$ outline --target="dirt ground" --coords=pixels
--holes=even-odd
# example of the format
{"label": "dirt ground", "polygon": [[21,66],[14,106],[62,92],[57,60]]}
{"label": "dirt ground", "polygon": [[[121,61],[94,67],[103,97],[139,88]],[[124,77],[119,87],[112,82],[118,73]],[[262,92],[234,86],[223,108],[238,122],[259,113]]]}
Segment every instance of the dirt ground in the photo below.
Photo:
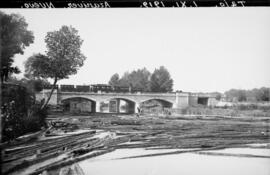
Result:
{"label": "dirt ground", "polygon": [[2,173],[7,174],[33,174],[48,173],[57,174],[62,167],[73,164],[79,161],[112,151],[116,149],[127,148],[166,149],[179,148],[196,148],[201,150],[218,149],[232,147],[241,147],[245,144],[256,143],[270,143],[270,117],[247,117],[207,116],[202,115],[170,116],[163,115],[159,116],[147,115],[138,116],[134,115],[101,114],[89,115],[70,115],[58,114],[48,116],[48,122],[51,128],[38,138],[29,140],[20,140],[5,145],[1,145],[2,150]]}

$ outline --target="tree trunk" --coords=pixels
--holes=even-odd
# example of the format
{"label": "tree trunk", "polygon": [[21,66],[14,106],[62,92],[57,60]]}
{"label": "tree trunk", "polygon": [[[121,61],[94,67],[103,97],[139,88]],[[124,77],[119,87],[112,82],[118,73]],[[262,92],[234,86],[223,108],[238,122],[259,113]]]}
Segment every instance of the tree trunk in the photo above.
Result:
{"label": "tree trunk", "polygon": [[46,101],[42,106],[41,109],[43,109],[48,105],[49,101],[50,100],[55,88],[57,82],[57,78],[55,78],[54,81],[53,86],[49,95],[49,96]]}

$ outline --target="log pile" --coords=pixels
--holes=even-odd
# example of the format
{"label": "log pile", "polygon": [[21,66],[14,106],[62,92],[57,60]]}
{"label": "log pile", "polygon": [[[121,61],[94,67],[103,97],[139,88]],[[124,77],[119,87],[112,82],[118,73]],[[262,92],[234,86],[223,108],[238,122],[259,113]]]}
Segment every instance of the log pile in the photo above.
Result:
{"label": "log pile", "polygon": [[22,142],[22,141],[7,145],[2,145],[2,174],[18,174],[19,171],[22,174],[58,174],[65,175],[76,172],[80,175],[81,171],[74,164],[79,161],[110,152],[116,149],[129,148],[163,149],[182,148],[192,148],[200,150],[204,150],[233,147],[251,143],[266,143],[270,141],[269,121],[264,118],[254,118],[250,119],[244,118],[223,118],[212,116],[208,118],[205,116],[159,118],[150,116],[143,116],[139,117],[133,116],[111,116],[74,117],[71,116],[64,120],[53,119],[49,122],[51,126],[49,130],[44,132],[44,136],[35,140]]}

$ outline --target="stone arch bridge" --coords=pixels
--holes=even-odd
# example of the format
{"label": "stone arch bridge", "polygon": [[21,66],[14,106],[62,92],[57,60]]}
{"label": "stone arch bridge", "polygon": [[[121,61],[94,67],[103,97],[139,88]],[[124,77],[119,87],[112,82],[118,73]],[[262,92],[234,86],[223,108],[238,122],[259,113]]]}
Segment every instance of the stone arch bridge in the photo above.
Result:
{"label": "stone arch bridge", "polygon": [[[119,111],[120,100],[127,102],[129,108],[128,113],[136,113],[138,109],[142,103],[151,100],[156,100],[160,102],[163,106],[171,108],[183,108],[187,107],[191,105],[201,104],[203,105],[210,106],[214,104],[215,98],[209,94],[198,94],[182,92],[166,93],[122,93],[114,93],[96,92],[98,93],[92,92],[63,92],[56,90],[52,95],[51,99],[49,104],[54,105],[62,105],[67,104],[66,102],[70,101],[69,105],[73,105],[77,106],[81,106],[81,108],[87,108],[87,112],[101,112],[100,110],[101,104],[105,101],[109,101],[112,106],[116,106],[113,112],[118,113]],[[49,90],[44,90],[36,94],[36,99],[40,100],[44,98],[46,99],[49,94]]]}

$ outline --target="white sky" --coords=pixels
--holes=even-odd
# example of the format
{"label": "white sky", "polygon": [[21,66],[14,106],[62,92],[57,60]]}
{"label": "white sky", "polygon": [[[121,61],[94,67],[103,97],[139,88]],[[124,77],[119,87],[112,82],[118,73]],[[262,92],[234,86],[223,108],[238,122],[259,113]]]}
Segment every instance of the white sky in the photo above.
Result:
{"label": "white sky", "polygon": [[232,88],[250,89],[265,86],[270,87],[270,7],[247,7],[245,8],[192,8],[182,9],[178,8],[148,9],[131,8],[123,9],[33,9],[0,9],[7,13],[16,12],[24,16],[29,25],[28,29],[34,32],[35,39],[34,43],[25,49],[24,55],[15,55],[15,63],[23,72],[24,68],[23,62],[34,53],[42,53],[46,50],[44,39],[47,31],[58,30],[63,25],[71,25],[79,30],[79,34],[84,41],[82,51],[87,58],[84,65],[77,74],[59,82],[59,84],[84,84],[107,83],[114,73],[122,74],[127,71],[145,67],[151,72],[163,64],[168,69],[174,81],[174,90],[180,90],[194,92],[205,92],[218,91],[223,92]]}

